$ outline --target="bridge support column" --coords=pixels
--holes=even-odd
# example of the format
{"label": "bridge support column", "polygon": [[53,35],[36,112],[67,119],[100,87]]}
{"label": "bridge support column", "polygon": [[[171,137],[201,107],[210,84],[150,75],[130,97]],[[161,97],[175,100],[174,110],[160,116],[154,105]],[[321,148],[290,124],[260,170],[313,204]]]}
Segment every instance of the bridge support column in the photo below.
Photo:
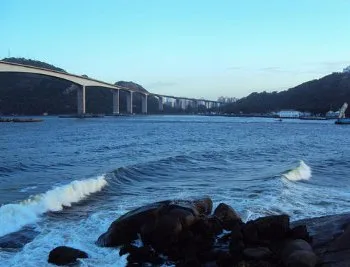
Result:
{"label": "bridge support column", "polygon": [[85,108],[85,86],[79,86],[77,89],[77,114],[80,115],[84,115],[86,111]]}
{"label": "bridge support column", "polygon": [[198,114],[198,101],[196,100],[192,100],[192,104],[194,112],[197,112]]}
{"label": "bridge support column", "polygon": [[133,114],[133,92],[131,91],[130,90],[127,94],[126,100],[127,104],[126,102],[127,109],[127,113]]}
{"label": "bridge support column", "polygon": [[113,113],[114,115],[118,115],[120,113],[119,102],[120,90],[112,90],[113,104]]}
{"label": "bridge support column", "polygon": [[149,95],[145,94],[143,95],[142,96],[142,112],[143,114],[147,114],[148,110],[147,105],[148,96]]}
{"label": "bridge support column", "polygon": [[181,103],[180,99],[175,99],[175,107],[176,109],[180,109],[181,107]]}
{"label": "bridge support column", "polygon": [[159,105],[159,111],[163,111],[163,97],[158,97]]}

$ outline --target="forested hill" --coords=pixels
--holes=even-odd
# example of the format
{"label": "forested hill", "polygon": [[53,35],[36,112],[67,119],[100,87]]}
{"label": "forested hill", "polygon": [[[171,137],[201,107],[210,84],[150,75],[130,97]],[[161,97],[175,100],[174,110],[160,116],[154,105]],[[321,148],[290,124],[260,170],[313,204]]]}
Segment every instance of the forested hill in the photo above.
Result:
{"label": "forested hill", "polygon": [[301,111],[309,111],[316,114],[320,113],[323,114],[330,110],[338,110],[344,102],[350,103],[350,72],[345,72],[341,73],[334,73],[319,79],[306,82],[295,87],[285,91],[268,93],[269,92],[253,93],[225,107],[225,112],[232,113],[265,113],[277,111],[284,109],[293,109]]}
{"label": "forested hill", "polygon": [[11,63],[15,63],[18,64],[27,65],[40,68],[48,69],[61,72],[66,72],[65,70],[57,67],[53,65],[43,62],[35,60],[22,58],[17,58],[12,57],[8,58],[5,58],[1,60],[7,62]]}
{"label": "forested hill", "polygon": [[114,84],[116,85],[130,89],[141,92],[149,93],[148,92],[145,88],[138,84],[130,81],[130,82],[123,81],[119,81]]}
{"label": "forested hill", "polygon": [[[77,107],[76,92],[77,86],[66,80],[43,75],[27,73],[12,73],[0,72],[0,114],[7,115],[13,114],[24,115],[40,115],[44,113],[55,114],[71,114],[76,113]],[[88,113],[112,113],[112,93],[108,89],[100,87],[86,87],[86,108]],[[66,72],[65,70],[44,62],[22,58],[4,58],[3,61],[43,68],[50,69],[55,71]],[[140,85],[133,82],[120,81],[115,83],[117,85],[143,92],[148,91]],[[134,112],[141,113],[141,94],[135,94],[133,98],[134,102]],[[126,110],[126,93],[121,90],[120,97],[120,107],[121,111]],[[148,108],[150,112],[158,112],[158,105],[153,98],[149,98],[150,102]]]}

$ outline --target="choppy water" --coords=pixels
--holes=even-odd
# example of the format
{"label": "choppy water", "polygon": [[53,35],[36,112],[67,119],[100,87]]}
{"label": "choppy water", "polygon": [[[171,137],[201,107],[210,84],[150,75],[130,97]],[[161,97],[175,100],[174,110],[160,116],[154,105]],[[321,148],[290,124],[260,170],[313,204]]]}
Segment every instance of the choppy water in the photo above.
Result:
{"label": "choppy water", "polygon": [[350,127],[337,125],[332,121],[312,121],[286,120],[279,122],[269,119],[186,116],[137,116],[131,117],[88,119],[62,119],[46,117],[44,123],[16,124],[0,124],[0,263],[5,266],[45,266],[50,249],[60,245],[70,245],[84,250],[90,254],[90,258],[82,261],[82,266],[123,266],[125,262],[114,249],[100,248],[94,244],[98,236],[106,230],[111,222],[126,211],[146,203],[172,198],[189,198],[210,194],[216,206],[220,201],[230,204],[247,220],[263,215],[286,213],[294,220],[306,217],[340,213],[350,210]]}

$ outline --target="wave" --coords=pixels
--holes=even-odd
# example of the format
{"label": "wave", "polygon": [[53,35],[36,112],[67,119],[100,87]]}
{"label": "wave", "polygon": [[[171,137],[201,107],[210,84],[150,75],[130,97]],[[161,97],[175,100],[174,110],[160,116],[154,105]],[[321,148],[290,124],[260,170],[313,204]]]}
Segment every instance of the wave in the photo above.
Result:
{"label": "wave", "polygon": [[312,174],[311,168],[303,161],[301,160],[298,167],[295,168],[283,174],[282,175],[282,176],[291,181],[309,180],[311,178]]}
{"label": "wave", "polygon": [[19,230],[25,225],[34,223],[39,220],[41,215],[49,211],[59,211],[66,207],[70,207],[72,203],[76,203],[93,193],[100,191],[103,187],[107,185],[107,182],[104,176],[99,176],[101,177],[83,180],[76,180],[66,185],[57,187],[46,192],[46,193],[33,196],[19,203],[13,204],[7,204],[0,207],[0,237]]}

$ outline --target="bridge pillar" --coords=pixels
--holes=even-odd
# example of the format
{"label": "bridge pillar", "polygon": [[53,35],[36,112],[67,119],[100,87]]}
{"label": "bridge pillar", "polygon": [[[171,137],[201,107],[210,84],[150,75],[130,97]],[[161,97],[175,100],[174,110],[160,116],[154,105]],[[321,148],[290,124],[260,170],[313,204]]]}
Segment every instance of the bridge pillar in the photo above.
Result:
{"label": "bridge pillar", "polygon": [[175,107],[176,109],[180,109],[181,107],[181,103],[180,99],[176,98],[175,101]]}
{"label": "bridge pillar", "polygon": [[113,104],[113,114],[115,114],[116,115],[120,113],[119,102],[120,90],[112,90]]}
{"label": "bridge pillar", "polygon": [[195,112],[198,112],[198,101],[196,100],[192,100],[192,105]]}
{"label": "bridge pillar", "polygon": [[158,97],[159,105],[159,111],[163,111],[163,97]]}
{"label": "bridge pillar", "polygon": [[85,108],[85,86],[79,86],[77,89],[77,114],[80,115],[84,115],[86,111]]}
{"label": "bridge pillar", "polygon": [[133,114],[133,92],[131,91],[129,91],[126,96],[127,96],[126,99],[127,113]]}
{"label": "bridge pillar", "polygon": [[147,114],[147,108],[148,110],[147,106],[147,102],[148,96],[149,95],[145,94],[143,95],[142,96],[142,112],[143,114]]}

